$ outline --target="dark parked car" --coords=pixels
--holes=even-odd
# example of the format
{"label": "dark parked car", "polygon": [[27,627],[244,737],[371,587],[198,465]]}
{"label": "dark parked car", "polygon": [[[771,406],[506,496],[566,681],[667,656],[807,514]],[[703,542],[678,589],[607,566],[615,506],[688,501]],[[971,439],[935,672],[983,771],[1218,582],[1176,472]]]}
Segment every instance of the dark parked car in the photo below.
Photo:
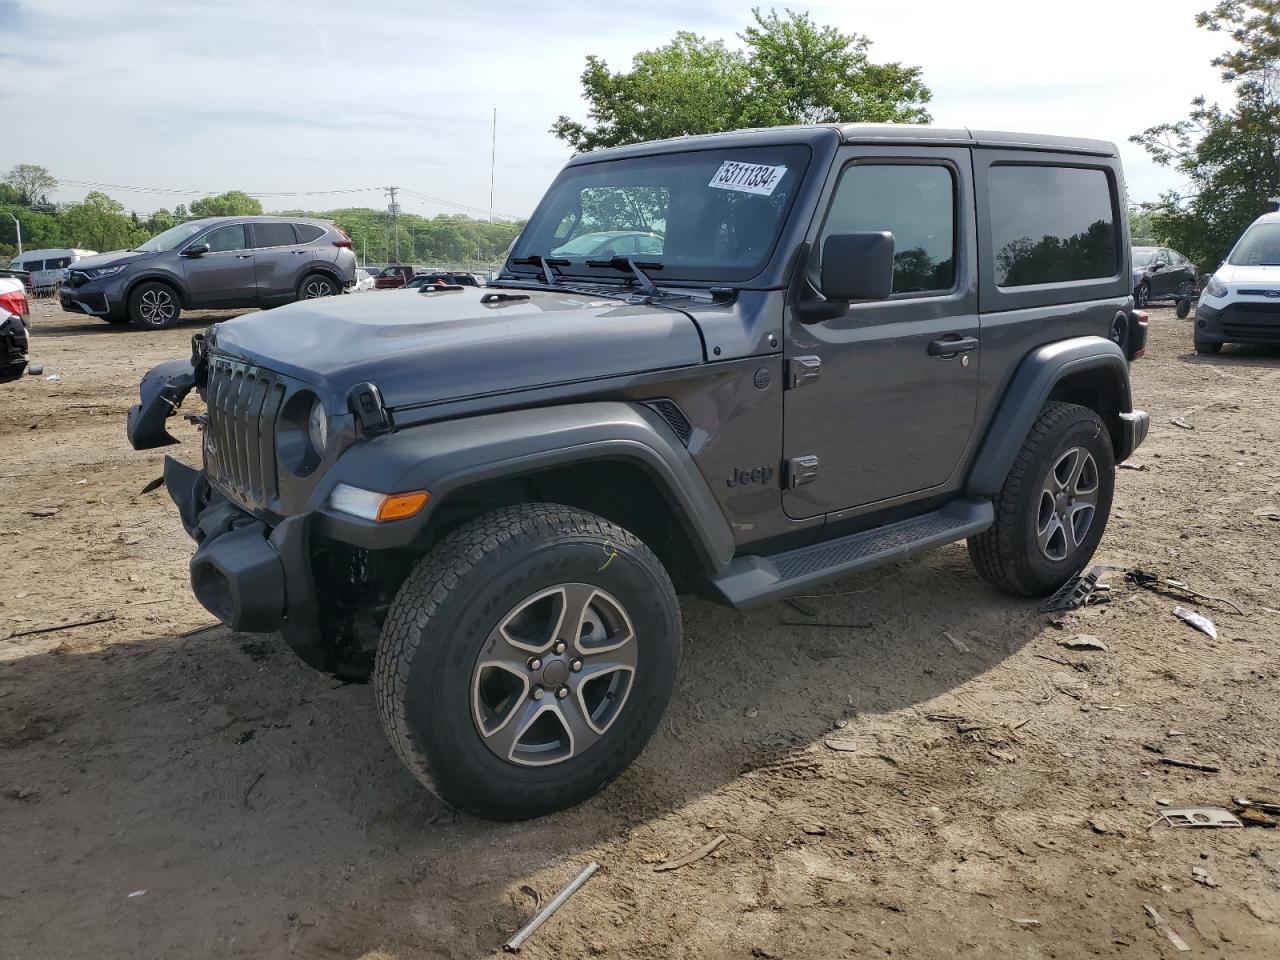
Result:
{"label": "dark parked car", "polygon": [[330,222],[287,217],[223,217],[189,221],[167,230],[132,250],[107,253],[79,260],[67,271],[60,290],[62,309],[100,317],[110,323],[132,323],[147,328],[167,328],[177,323],[182,309],[268,307],[340,293],[355,283],[355,258],[350,237]]}
{"label": "dark parked car", "polygon": [[427,285],[456,285],[472,287],[482,286],[483,282],[473,274],[452,272],[447,273],[436,272],[416,275],[404,285],[408,288],[417,288]]}
{"label": "dark parked car", "polygon": [[[962,539],[980,576],[1015,596],[1042,596],[1057,590],[1090,561],[1109,518],[1116,468],[1145,438],[1150,418],[1131,403],[1129,365],[1144,350],[1146,315],[1132,307],[1123,175],[1115,146],[1098,141],[925,127],[848,124],[777,128],[625,146],[572,158],[519,235],[498,278],[483,288],[443,289],[413,297],[337,298],[213,325],[193,353],[148,372],[127,426],[135,448],[172,443],[165,421],[192,388],[207,400],[198,467],[165,459],[165,483],[197,548],[190,565],[193,590],[206,609],[237,631],[278,631],[310,665],[371,678],[379,715],[395,751],[418,779],[451,805],[493,819],[526,818],[580,802],[626,769],[655,729],[673,689],[682,646],[679,589],[745,608]],[[661,261],[551,255],[587,231],[637,226],[664,234]]]}
{"label": "dark parked car", "polygon": [[1151,302],[1159,300],[1175,300],[1177,316],[1183,319],[1189,314],[1192,301],[1196,295],[1199,282],[1199,273],[1196,267],[1178,252],[1168,248],[1147,246],[1135,246],[1132,250],[1132,273],[1133,293],[1136,306],[1141,309]]}

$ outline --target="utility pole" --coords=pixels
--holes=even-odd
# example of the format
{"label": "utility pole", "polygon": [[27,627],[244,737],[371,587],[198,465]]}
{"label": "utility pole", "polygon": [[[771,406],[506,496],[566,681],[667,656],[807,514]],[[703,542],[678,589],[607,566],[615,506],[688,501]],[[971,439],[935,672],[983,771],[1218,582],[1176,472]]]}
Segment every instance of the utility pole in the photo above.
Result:
{"label": "utility pole", "polygon": [[23,252],[23,247],[20,221],[11,213],[8,214],[15,224],[17,232],[17,239],[18,255],[21,256]]}
{"label": "utility pole", "polygon": [[400,263],[400,253],[398,231],[398,215],[400,211],[399,205],[396,201],[396,194],[399,189],[397,186],[388,186],[385,191],[390,199],[388,210],[391,215],[392,221],[392,228],[395,256],[395,262]]}
{"label": "utility pole", "polygon": [[496,164],[496,131],[497,109],[495,106],[493,113],[493,117],[491,147],[491,172],[489,214],[489,222],[491,226],[493,222],[494,191],[494,187]]}

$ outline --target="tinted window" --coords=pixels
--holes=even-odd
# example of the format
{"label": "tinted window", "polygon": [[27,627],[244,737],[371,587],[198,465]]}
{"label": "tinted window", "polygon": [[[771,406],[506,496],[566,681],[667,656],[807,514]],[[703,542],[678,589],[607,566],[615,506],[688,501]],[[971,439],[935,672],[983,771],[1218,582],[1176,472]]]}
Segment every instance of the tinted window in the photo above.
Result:
{"label": "tinted window", "polygon": [[44,262],[40,260],[30,260],[25,262],[24,270],[28,271],[40,271],[44,269]]}
{"label": "tinted window", "polygon": [[300,243],[310,243],[321,237],[325,231],[321,228],[311,224],[296,223],[292,225],[298,237]]}
{"label": "tinted window", "polygon": [[245,238],[245,228],[241,223],[219,227],[211,231],[199,241],[208,244],[211,252],[245,249],[248,245]]}
{"label": "tinted window", "polygon": [[70,265],[71,261],[70,257],[64,257],[46,261],[46,269],[60,269],[68,267]]}
{"label": "tinted window", "polygon": [[837,186],[818,246],[831,234],[892,231],[895,242],[893,293],[951,290],[954,285],[955,183],[949,168],[933,165],[855,164],[844,171]]}
{"label": "tinted window", "polygon": [[293,245],[297,242],[292,225],[287,223],[256,223],[253,225],[254,245],[258,248]]}
{"label": "tinted window", "polygon": [[997,286],[1011,287],[1111,277],[1116,271],[1118,247],[1109,179],[1103,170],[1045,166],[995,165],[990,168],[989,185],[992,241],[995,260],[994,275]]}

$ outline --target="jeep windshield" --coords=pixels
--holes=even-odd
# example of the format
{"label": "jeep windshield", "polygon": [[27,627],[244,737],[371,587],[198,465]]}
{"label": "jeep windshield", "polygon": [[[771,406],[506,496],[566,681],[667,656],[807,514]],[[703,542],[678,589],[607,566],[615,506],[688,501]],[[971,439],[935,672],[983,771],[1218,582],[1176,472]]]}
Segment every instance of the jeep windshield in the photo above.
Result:
{"label": "jeep windshield", "polygon": [[576,164],[562,170],[511,251],[512,261],[529,263],[515,272],[536,276],[542,273],[533,258],[552,257],[560,277],[617,278],[617,270],[603,263],[618,256],[642,261],[646,269],[661,269],[658,280],[718,283],[748,281],[762,270],[773,251],[810,158],[809,148],[801,144],[766,147],[712,150],[633,157]]}
{"label": "jeep windshield", "polygon": [[1280,265],[1280,222],[1257,223],[1249,228],[1228,257],[1228,263],[1235,266],[1271,266]]}

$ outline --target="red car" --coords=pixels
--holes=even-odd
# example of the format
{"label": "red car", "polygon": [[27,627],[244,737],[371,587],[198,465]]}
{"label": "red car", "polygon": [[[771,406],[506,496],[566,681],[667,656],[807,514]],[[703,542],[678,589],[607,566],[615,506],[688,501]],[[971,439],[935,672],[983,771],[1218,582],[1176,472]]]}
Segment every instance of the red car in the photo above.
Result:
{"label": "red car", "polygon": [[375,278],[375,289],[393,289],[403,287],[418,272],[415,267],[407,265],[392,265],[384,268]]}

